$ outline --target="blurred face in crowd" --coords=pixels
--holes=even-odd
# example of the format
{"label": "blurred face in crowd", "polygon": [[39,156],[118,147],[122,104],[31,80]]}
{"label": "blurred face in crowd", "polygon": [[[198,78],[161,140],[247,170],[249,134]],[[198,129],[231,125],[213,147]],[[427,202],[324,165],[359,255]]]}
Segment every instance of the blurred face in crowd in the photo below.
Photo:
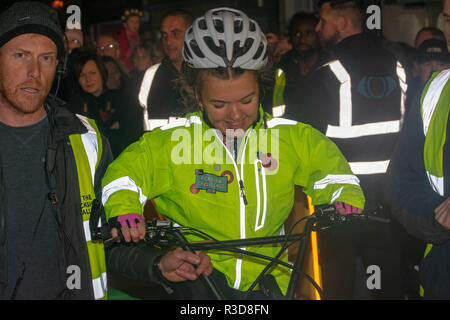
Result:
{"label": "blurred face in crowd", "polygon": [[75,29],[71,29],[73,30],[66,30],[65,34],[66,34],[68,42],[69,48],[69,53],[71,53],[73,49],[77,48],[81,48],[83,45],[83,33],[81,30]]}
{"label": "blurred face in crowd", "polygon": [[275,44],[279,41],[279,37],[274,33],[267,33],[266,36],[268,46],[269,46],[273,47],[271,46],[277,45]]}
{"label": "blurred face in crowd", "polygon": [[121,55],[119,46],[117,42],[113,37],[109,36],[102,36],[98,39],[97,46],[97,53],[101,56],[109,56],[116,60],[119,60]]}
{"label": "blurred face in crowd", "polygon": [[329,2],[323,4],[321,8],[319,13],[320,19],[315,29],[319,37],[321,46],[326,49],[338,43],[340,36],[338,31],[337,20],[333,15],[331,6]]}
{"label": "blurred face in crowd", "polygon": [[314,21],[310,20],[303,20],[298,23],[294,28],[292,37],[291,41],[294,49],[299,55],[304,56],[309,56],[317,50],[319,46],[319,38],[315,30],[316,25]]}
{"label": "blurred face in crowd", "polygon": [[137,16],[130,16],[126,21],[124,24],[124,27],[129,30],[136,33],[137,32],[139,31],[140,23],[140,18]]}
{"label": "blurred face in crowd", "polygon": [[450,43],[450,0],[443,0],[443,7],[444,25],[444,32],[447,38],[447,43]]}
{"label": "blurred face in crowd", "polygon": [[105,67],[107,70],[108,76],[106,85],[108,89],[114,90],[115,89],[119,89],[121,86],[121,74],[119,69],[115,62],[109,61],[105,61],[107,62],[104,62]]}
{"label": "blurred face in crowd", "polygon": [[144,48],[138,48],[133,56],[133,61],[132,61],[136,69],[140,71],[144,71],[149,68],[152,64],[151,55],[150,57],[150,52]]}
{"label": "blurred face in crowd", "polygon": [[97,65],[94,60],[88,60],[83,67],[79,77],[79,83],[83,90],[84,91],[89,93],[95,96],[101,95],[103,91],[103,82],[100,71]]}
{"label": "blurred face in crowd", "polygon": [[425,31],[420,32],[416,35],[415,44],[415,48],[418,48],[423,42],[424,41],[433,38],[431,31],[427,30],[423,30]]}
{"label": "blurred face in crowd", "polygon": [[244,131],[257,120],[259,101],[259,89],[258,82],[254,73],[247,71],[241,75],[229,80],[224,80],[212,75],[205,74],[202,79],[202,83],[199,100],[201,108],[203,107],[212,125],[226,136],[227,130],[238,130],[240,129]]}
{"label": "blurred face in crowd", "polygon": [[173,64],[182,63],[182,51],[184,40],[184,36],[186,31],[189,26],[186,25],[183,16],[168,16],[162,21],[161,26],[161,31],[163,47],[166,54],[169,58]]}
{"label": "blurred face in crowd", "polygon": [[446,69],[450,67],[450,65],[448,62],[435,60],[431,60],[429,61],[421,62],[418,64],[419,72],[420,79],[423,84],[425,84],[433,72],[438,71],[440,71]]}
{"label": "blurred face in crowd", "polygon": [[0,121],[13,126],[22,126],[31,124],[37,122],[45,113],[43,104],[52,86],[58,61],[57,58],[57,48],[55,43],[47,37],[39,34],[22,34],[10,40],[0,48]]}

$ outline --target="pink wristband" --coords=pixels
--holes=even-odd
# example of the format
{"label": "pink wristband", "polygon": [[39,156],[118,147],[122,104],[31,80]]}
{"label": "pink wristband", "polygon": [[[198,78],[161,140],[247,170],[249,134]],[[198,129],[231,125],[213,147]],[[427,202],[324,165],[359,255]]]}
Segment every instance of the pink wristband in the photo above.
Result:
{"label": "pink wristband", "polygon": [[144,218],[142,215],[134,213],[131,213],[127,214],[121,215],[117,217],[117,221],[121,224],[122,228],[124,226],[136,227],[136,219],[140,222],[144,223]]}
{"label": "pink wristband", "polygon": [[357,213],[358,209],[357,207],[354,207],[346,203],[344,203],[339,201],[335,203],[335,207],[339,209],[340,208],[345,208],[345,212],[346,214]]}

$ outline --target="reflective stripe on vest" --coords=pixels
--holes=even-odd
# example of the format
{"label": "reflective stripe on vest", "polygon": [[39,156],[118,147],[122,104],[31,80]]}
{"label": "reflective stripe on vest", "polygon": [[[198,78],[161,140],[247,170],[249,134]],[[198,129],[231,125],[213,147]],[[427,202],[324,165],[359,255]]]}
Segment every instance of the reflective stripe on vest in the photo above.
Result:
{"label": "reflective stripe on vest", "polygon": [[443,197],[444,193],[443,158],[443,148],[445,143],[447,123],[450,109],[450,86],[449,82],[450,74],[450,70],[446,70],[439,73],[435,73],[425,87],[422,95],[421,112],[425,137],[424,152],[424,160],[426,172],[430,183],[434,191]]}
{"label": "reflective stripe on vest", "polygon": [[80,193],[81,206],[83,219],[83,226],[89,257],[94,297],[96,299],[107,299],[107,287],[106,270],[104,246],[101,241],[92,242],[89,225],[89,221],[92,203],[95,198],[94,183],[95,171],[100,161],[102,153],[102,145],[101,136],[94,121],[83,116],[77,115],[89,132],[82,134],[74,134],[69,136],[77,168]]}
{"label": "reflective stripe on vest", "polygon": [[274,87],[273,96],[273,104],[272,113],[273,117],[281,117],[284,115],[285,111],[284,93],[286,82],[286,78],[285,74],[282,69],[276,69],[275,83]]}
{"label": "reflective stripe on vest", "polygon": [[[421,99],[421,114],[423,123],[423,127],[425,139],[424,148],[424,166],[431,186],[435,192],[442,196],[444,195],[443,157],[443,148],[445,143],[447,123],[450,110],[450,88],[449,86],[450,70],[434,73],[424,88]],[[424,253],[424,259],[429,253],[434,245],[428,244]],[[420,295],[424,297],[424,289],[420,285]]]}
{"label": "reflective stripe on vest", "polygon": [[[352,125],[352,87],[350,75],[339,60],[334,60],[327,65],[336,77],[340,83],[339,94],[339,99],[340,103],[339,110],[339,126],[327,125],[326,136],[330,138],[357,138],[367,136],[396,133],[400,132],[401,122],[402,119],[396,120],[362,124],[358,125]],[[349,163],[352,169],[353,173],[362,175],[365,174],[372,174],[385,173],[390,160],[390,158],[382,161],[350,162]],[[405,72],[400,62],[397,61],[396,70],[402,92],[400,110],[402,118],[404,114],[407,85]]]}
{"label": "reflective stripe on vest", "polygon": [[[154,65],[147,69],[142,80],[138,97],[140,104],[143,109],[144,129],[146,131],[150,131],[152,130],[151,126],[149,122],[150,120],[148,114],[148,108],[147,103],[152,84],[156,73],[158,69],[161,64],[160,63]],[[158,125],[154,126],[157,127]]]}

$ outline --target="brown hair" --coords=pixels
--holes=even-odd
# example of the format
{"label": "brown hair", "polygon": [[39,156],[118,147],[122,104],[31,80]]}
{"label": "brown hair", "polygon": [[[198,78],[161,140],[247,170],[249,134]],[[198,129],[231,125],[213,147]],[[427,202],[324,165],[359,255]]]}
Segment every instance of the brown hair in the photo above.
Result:
{"label": "brown hair", "polygon": [[331,12],[335,17],[339,17],[346,16],[350,21],[354,28],[363,28],[364,24],[365,15],[364,8],[361,2],[357,0],[352,1],[348,1],[340,3],[336,3],[330,2],[330,6],[332,10]]}

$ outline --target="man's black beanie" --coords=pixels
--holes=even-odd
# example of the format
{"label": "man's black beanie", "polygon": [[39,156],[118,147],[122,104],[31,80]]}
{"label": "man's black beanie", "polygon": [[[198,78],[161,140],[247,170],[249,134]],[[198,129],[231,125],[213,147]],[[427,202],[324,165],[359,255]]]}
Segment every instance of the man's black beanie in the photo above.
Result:
{"label": "man's black beanie", "polygon": [[58,58],[62,58],[64,55],[64,35],[60,26],[57,13],[52,9],[43,3],[32,1],[21,1],[13,4],[6,10],[0,14],[0,48],[2,46],[12,39],[22,34],[34,33],[35,34],[40,34],[48,37],[56,44],[58,52]]}

